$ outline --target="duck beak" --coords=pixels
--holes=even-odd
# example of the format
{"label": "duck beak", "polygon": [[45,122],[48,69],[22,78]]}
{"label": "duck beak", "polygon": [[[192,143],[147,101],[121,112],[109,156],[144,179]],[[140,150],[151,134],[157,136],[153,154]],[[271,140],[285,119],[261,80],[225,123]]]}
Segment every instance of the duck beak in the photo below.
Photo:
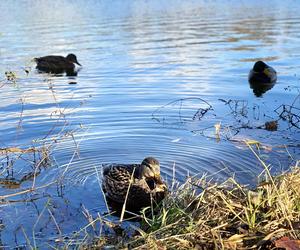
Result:
{"label": "duck beak", "polygon": [[76,59],[75,63],[80,66],[82,66]]}
{"label": "duck beak", "polygon": [[264,71],[263,71],[266,76],[271,77],[272,74],[270,70],[268,69],[270,68],[265,68]]}

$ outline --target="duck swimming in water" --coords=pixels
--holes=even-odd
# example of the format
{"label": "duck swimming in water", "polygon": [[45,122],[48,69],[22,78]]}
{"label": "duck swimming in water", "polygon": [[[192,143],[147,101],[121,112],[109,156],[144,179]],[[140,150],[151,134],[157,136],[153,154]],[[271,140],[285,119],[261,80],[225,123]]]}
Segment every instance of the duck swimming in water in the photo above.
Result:
{"label": "duck swimming in water", "polygon": [[[132,210],[138,210],[146,206],[150,206],[152,202],[157,203],[163,199],[166,193],[167,189],[166,185],[163,182],[160,175],[160,166],[158,160],[152,157],[148,157],[143,160],[141,164],[114,164],[105,167],[103,171],[103,178],[102,187],[107,199],[119,204],[123,204],[126,200],[126,208]],[[128,193],[127,199],[126,199],[127,191]]]}
{"label": "duck swimming in water", "polygon": [[61,56],[51,55],[37,58],[33,58],[37,64],[36,68],[41,71],[48,73],[60,74],[66,72],[68,76],[69,75],[73,75],[76,73],[75,70],[75,64],[76,64],[80,66],[82,65],[77,61],[77,56],[73,54],[69,54],[65,57]]}
{"label": "duck swimming in water", "polygon": [[248,78],[249,82],[253,84],[258,83],[256,84],[262,83],[266,83],[264,84],[271,83],[275,83],[277,79],[277,74],[275,70],[271,67],[262,61],[258,61],[254,64],[253,69],[250,70]]}

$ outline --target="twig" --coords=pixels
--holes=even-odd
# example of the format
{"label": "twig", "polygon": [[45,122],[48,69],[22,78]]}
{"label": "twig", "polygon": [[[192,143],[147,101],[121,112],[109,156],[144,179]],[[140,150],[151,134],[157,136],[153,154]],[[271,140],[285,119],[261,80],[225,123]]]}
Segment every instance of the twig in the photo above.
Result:
{"label": "twig", "polygon": [[0,198],[0,200],[15,196],[24,194],[28,193],[44,188],[49,186],[55,183],[57,183],[57,181],[52,181],[54,182],[51,182],[47,184],[37,187],[28,189],[14,193],[5,195],[1,195]]}
{"label": "twig", "polygon": [[136,169],[135,166],[131,175],[130,181],[126,194],[124,204],[123,204],[120,218],[120,222],[124,221],[123,220],[124,215],[125,213],[127,200],[128,198],[130,188],[133,182],[133,177]]}

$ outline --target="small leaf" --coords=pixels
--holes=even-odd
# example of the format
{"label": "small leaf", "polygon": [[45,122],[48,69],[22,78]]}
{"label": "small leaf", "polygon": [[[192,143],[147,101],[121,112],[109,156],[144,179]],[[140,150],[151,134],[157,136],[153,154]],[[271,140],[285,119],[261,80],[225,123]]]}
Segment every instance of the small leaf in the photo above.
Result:
{"label": "small leaf", "polygon": [[236,234],[229,237],[225,242],[224,240],[225,248],[235,250],[233,249],[237,249],[237,244],[243,242],[243,238],[246,236],[242,234]]}
{"label": "small leaf", "polygon": [[282,248],[286,250],[300,250],[300,240],[292,240],[287,237],[283,237],[275,241],[275,247]]}
{"label": "small leaf", "polygon": [[242,242],[244,237],[246,236],[242,234],[236,234],[234,235],[233,235],[226,240],[226,241],[237,242]]}

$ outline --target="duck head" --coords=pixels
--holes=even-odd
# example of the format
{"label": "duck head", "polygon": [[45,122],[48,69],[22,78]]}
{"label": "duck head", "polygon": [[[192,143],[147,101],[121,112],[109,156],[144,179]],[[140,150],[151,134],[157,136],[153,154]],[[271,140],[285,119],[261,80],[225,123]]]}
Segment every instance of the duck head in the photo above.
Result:
{"label": "duck head", "polygon": [[141,178],[145,178],[147,180],[153,180],[158,184],[163,184],[160,174],[160,166],[159,161],[152,157],[146,157],[142,162],[137,174],[138,174],[138,178],[143,179]]}
{"label": "duck head", "polygon": [[270,67],[265,63],[262,61],[258,61],[254,64],[253,69],[253,71],[257,73],[262,73],[271,78],[273,73],[273,72],[270,71]]}
{"label": "duck head", "polygon": [[66,58],[67,60],[73,63],[75,63],[80,66],[82,65],[77,61],[77,58],[75,54],[68,54]]}

